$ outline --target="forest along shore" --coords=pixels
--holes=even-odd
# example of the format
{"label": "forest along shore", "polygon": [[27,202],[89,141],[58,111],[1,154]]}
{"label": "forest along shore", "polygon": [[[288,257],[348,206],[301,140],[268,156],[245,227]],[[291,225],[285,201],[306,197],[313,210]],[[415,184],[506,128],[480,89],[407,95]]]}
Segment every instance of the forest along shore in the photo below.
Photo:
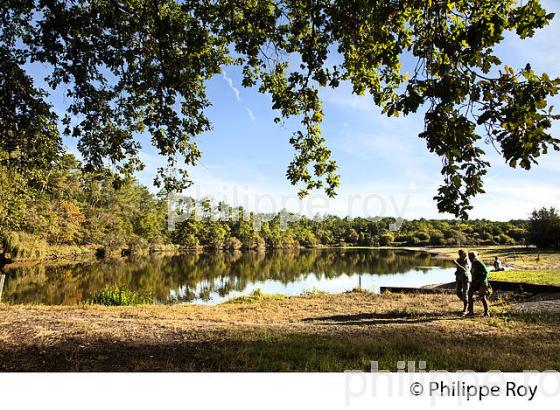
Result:
{"label": "forest along shore", "polygon": [[[400,220],[398,231],[392,230],[397,221],[394,217],[374,218],[326,216],[319,218],[312,218],[284,211],[273,214],[258,213],[222,202],[216,203],[206,199],[198,200],[184,197],[180,202],[168,201],[166,195],[152,193],[148,188],[132,178],[123,179],[109,170],[94,172],[86,171],[73,154],[63,154],[53,164],[55,172],[49,173],[46,180],[37,182],[36,177],[6,166],[0,160],[0,175],[10,176],[0,180],[0,191],[23,193],[19,195],[9,195],[0,202],[0,256],[10,260],[60,258],[66,256],[142,252],[147,250],[200,248],[216,250],[294,249],[299,248],[359,246],[453,246],[466,243],[482,245],[518,245],[526,242],[538,244],[544,219],[537,212],[528,220],[494,221],[482,220]],[[560,219],[554,209],[544,213]]]}
{"label": "forest along shore", "polygon": [[[560,310],[526,311],[515,309],[524,302],[511,296],[502,296],[492,304],[493,318],[482,318],[479,310],[475,319],[464,319],[459,316],[460,305],[455,295],[434,295],[374,294],[366,292],[350,292],[338,295],[320,294],[292,297],[266,297],[241,300],[215,306],[166,306],[106,307],[89,305],[77,307],[31,306],[14,306],[0,305],[0,371],[143,371],[341,371],[351,369],[369,370],[371,360],[378,361],[382,369],[394,370],[398,360],[426,360],[428,369],[485,371],[493,369],[508,371],[560,369]],[[492,346],[488,350],[479,346]]]}

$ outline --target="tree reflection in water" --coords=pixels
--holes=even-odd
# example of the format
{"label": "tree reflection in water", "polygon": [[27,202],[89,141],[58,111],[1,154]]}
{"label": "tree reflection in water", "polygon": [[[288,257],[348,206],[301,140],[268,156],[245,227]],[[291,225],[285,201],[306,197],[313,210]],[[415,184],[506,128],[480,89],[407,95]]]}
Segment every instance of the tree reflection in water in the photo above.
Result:
{"label": "tree reflection in water", "polygon": [[7,269],[8,277],[5,282],[3,298],[6,303],[75,304],[87,302],[93,293],[108,287],[123,287],[152,294],[161,303],[175,303],[221,299],[235,292],[241,292],[251,285],[262,281],[273,281],[285,285],[304,282],[309,279],[320,280],[337,278],[343,275],[359,275],[359,280],[368,275],[404,274],[413,271],[428,271],[430,266],[449,267],[447,262],[435,260],[428,253],[400,250],[332,249],[265,252],[198,252],[167,255],[162,254],[76,263],[43,264]]}

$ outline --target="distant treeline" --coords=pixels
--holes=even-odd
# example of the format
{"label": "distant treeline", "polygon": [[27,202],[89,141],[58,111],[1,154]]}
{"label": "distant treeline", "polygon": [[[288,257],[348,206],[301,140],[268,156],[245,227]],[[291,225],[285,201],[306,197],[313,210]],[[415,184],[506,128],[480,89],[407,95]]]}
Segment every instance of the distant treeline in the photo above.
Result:
{"label": "distant treeline", "polygon": [[[241,208],[232,208],[223,203],[213,204],[206,200],[196,202],[197,209],[203,209],[195,215],[188,212],[181,215],[173,230],[168,229],[168,208],[165,194],[154,195],[146,188],[133,179],[120,179],[109,170],[93,173],[84,171],[73,155],[63,155],[50,171],[23,170],[10,166],[10,155],[0,152],[0,236],[3,252],[15,257],[30,258],[43,256],[46,248],[59,245],[70,246],[95,245],[109,250],[158,248],[163,246],[178,247],[205,247],[213,249],[291,248],[325,246],[353,246],[426,245],[447,246],[539,243],[534,233],[535,221],[540,221],[541,230],[547,229],[545,236],[552,238],[552,242],[541,246],[558,246],[559,231],[558,216],[555,209],[535,211],[532,221],[514,220],[507,222],[497,222],[485,220],[404,220],[396,233],[389,228],[397,219],[389,217],[373,220],[362,218],[343,218],[336,216],[309,218],[284,212],[272,215],[247,212]],[[225,215],[236,215],[236,218],[216,218],[216,212]],[[287,219],[291,221],[284,227],[282,222]]]}

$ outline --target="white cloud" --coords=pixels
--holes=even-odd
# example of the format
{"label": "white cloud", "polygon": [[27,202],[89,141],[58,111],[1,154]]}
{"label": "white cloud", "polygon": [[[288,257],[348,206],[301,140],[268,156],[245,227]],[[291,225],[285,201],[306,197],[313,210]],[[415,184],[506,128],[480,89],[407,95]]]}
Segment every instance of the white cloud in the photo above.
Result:
{"label": "white cloud", "polygon": [[332,89],[328,88],[321,90],[321,96],[326,103],[339,108],[349,108],[356,111],[373,112],[379,111],[375,105],[372,97],[368,95],[360,96],[352,93],[351,87],[347,84],[343,84],[336,89]]}
{"label": "white cloud", "polygon": [[354,133],[348,132],[346,136],[340,142],[336,142],[333,146],[338,149],[358,158],[365,160],[372,159],[372,157],[381,158],[391,161],[395,160],[399,161],[405,157],[408,157],[412,160],[416,157],[402,137],[396,135],[384,134],[370,134],[358,132]]}
{"label": "white cloud", "polygon": [[549,154],[542,157],[538,160],[539,164],[534,169],[541,169],[555,173],[560,173],[560,154],[557,152],[549,152]]}
{"label": "white cloud", "polygon": [[240,93],[238,88],[237,88],[233,85],[233,81],[232,79],[228,77],[227,73],[224,69],[222,72],[222,73],[224,80],[228,83],[229,87],[233,92],[235,96],[238,101],[241,101]]}
{"label": "white cloud", "polygon": [[487,181],[485,188],[487,194],[482,194],[473,201],[474,208],[470,215],[474,217],[498,220],[521,219],[527,218],[534,209],[544,206],[558,206],[560,203],[560,188],[557,184],[537,182],[528,178],[521,180],[521,178],[510,179],[502,178],[497,178]]}
{"label": "white cloud", "polygon": [[[233,85],[233,81],[229,76],[228,78],[227,72],[223,69],[222,74],[224,79],[227,83],[229,87],[233,92],[238,102],[242,101],[241,100],[240,92],[238,88],[237,88]],[[251,121],[255,124],[256,124],[256,118],[253,112],[250,108],[246,107],[245,108],[245,109]]]}
{"label": "white cloud", "polygon": [[247,108],[246,109],[247,113],[249,117],[254,124],[256,124],[256,119],[251,109]]}

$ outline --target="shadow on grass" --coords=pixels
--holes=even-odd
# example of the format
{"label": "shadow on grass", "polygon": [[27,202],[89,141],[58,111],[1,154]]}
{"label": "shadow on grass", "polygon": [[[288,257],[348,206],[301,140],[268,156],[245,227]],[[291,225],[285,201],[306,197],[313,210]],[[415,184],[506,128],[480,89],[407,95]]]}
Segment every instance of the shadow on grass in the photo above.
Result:
{"label": "shadow on grass", "polygon": [[422,315],[404,310],[398,310],[382,313],[364,313],[348,315],[338,315],[319,317],[304,318],[303,321],[310,322],[324,322],[324,324],[341,325],[370,325],[393,324],[400,324],[423,323],[444,320],[451,320],[464,319],[459,315],[454,316],[447,314],[438,313]]}
{"label": "shadow on grass", "polygon": [[[543,333],[537,334],[449,333],[443,337],[425,328],[419,327],[413,330],[398,326],[382,332],[373,331],[363,334],[303,334],[299,332],[280,333],[262,332],[235,333],[223,335],[217,340],[210,335],[203,340],[183,340],[173,335],[174,340],[130,341],[114,340],[109,337],[86,340],[78,338],[70,338],[47,345],[9,346],[0,344],[0,371],[79,371],[83,372],[176,371],[342,371],[352,369],[369,370],[372,360],[378,361],[380,369],[395,371],[397,361],[426,361],[429,370],[463,370],[486,371],[490,370],[519,371],[524,369],[543,370],[560,369],[560,346],[555,336],[543,337]],[[492,349],[479,349],[475,346],[492,346]]]}

